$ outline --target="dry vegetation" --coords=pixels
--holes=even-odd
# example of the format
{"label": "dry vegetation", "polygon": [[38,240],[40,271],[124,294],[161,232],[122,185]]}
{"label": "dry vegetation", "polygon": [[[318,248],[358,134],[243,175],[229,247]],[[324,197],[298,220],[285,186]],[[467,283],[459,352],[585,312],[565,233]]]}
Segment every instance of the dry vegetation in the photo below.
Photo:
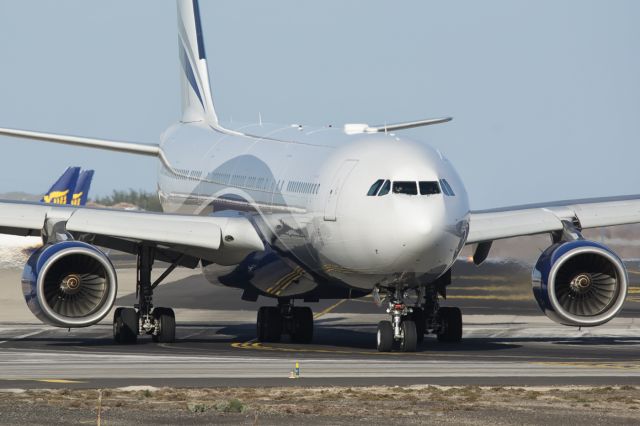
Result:
{"label": "dry vegetation", "polygon": [[[456,421],[467,423],[464,419],[481,419],[483,413],[517,418],[531,414],[557,412],[560,416],[578,413],[582,416],[597,415],[601,419],[619,420],[623,422],[640,417],[640,389],[631,386],[613,387],[578,387],[554,388],[409,386],[411,387],[361,387],[347,388],[331,387],[172,389],[168,388],[133,390],[44,390],[0,393],[0,412],[5,413],[12,410],[33,410],[53,408],[95,416],[100,405],[101,418],[108,422],[110,414],[147,411],[177,419],[185,416],[196,419],[201,416],[254,423],[261,419],[283,421],[301,419],[315,423],[332,422],[337,418],[349,423],[361,423],[366,419],[395,419],[395,423],[414,423],[439,416],[458,413],[467,413]],[[368,424],[378,424],[369,420]]]}

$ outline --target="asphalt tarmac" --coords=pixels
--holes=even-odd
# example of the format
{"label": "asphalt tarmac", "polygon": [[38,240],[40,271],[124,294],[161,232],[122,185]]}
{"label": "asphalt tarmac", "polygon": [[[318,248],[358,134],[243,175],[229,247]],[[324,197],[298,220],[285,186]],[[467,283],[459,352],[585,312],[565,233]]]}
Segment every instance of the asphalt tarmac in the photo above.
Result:
{"label": "asphalt tarmac", "polygon": [[[181,269],[156,291],[155,305],[174,307],[178,323],[177,340],[174,344],[154,344],[149,337],[142,337],[133,347],[113,344],[110,320],[86,329],[59,329],[42,325],[29,313],[23,301],[9,295],[0,299],[0,388],[38,388],[65,387],[98,388],[137,385],[202,387],[221,386],[268,386],[436,384],[521,385],[597,385],[640,384],[640,278],[637,265],[629,265],[632,288],[623,314],[605,326],[587,329],[570,328],[555,324],[540,313],[531,293],[529,268],[515,263],[489,263],[479,268],[459,261],[444,305],[461,307],[465,322],[463,342],[455,345],[438,343],[433,337],[427,337],[416,353],[378,353],[375,349],[376,323],[386,318],[383,308],[377,307],[371,299],[325,301],[309,305],[314,309],[316,329],[313,343],[309,345],[292,344],[285,337],[281,343],[260,344],[255,341],[255,317],[258,306],[275,304],[272,300],[259,299],[257,303],[241,301],[239,291],[211,284],[197,271]],[[128,258],[117,260],[121,285],[117,305],[125,306],[134,304],[132,281],[135,272]],[[0,271],[0,284],[4,290],[19,285],[19,271]],[[300,366],[299,379],[290,379],[296,363]]]}

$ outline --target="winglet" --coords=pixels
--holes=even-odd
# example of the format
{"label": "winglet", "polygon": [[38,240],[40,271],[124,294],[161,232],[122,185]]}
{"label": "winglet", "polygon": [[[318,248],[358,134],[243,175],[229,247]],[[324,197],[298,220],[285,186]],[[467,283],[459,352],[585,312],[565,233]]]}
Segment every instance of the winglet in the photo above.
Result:
{"label": "winglet", "polygon": [[415,121],[381,125],[371,126],[367,124],[345,124],[344,129],[345,133],[349,134],[370,133],[389,132],[408,129],[412,128],[432,125],[444,123],[451,121],[453,117],[447,117],[443,118],[429,119]]}

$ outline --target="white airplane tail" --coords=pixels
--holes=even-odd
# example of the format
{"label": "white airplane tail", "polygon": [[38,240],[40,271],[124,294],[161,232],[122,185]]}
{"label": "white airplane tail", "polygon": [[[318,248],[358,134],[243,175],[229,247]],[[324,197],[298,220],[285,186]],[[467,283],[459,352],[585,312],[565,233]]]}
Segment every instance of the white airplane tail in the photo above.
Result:
{"label": "white airplane tail", "polygon": [[208,71],[198,0],[177,0],[178,10],[179,47],[181,67],[182,104],[182,122],[189,122],[204,121],[215,128],[219,127],[218,120],[213,103]]}

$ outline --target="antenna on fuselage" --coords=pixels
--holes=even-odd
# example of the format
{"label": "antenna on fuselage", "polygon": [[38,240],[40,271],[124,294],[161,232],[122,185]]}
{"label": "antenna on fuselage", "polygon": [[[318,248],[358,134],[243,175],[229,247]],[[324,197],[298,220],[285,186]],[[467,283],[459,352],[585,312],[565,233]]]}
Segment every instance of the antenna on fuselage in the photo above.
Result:
{"label": "antenna on fuselage", "polygon": [[260,111],[259,114],[259,124],[261,127],[263,123],[262,122],[262,117]]}

